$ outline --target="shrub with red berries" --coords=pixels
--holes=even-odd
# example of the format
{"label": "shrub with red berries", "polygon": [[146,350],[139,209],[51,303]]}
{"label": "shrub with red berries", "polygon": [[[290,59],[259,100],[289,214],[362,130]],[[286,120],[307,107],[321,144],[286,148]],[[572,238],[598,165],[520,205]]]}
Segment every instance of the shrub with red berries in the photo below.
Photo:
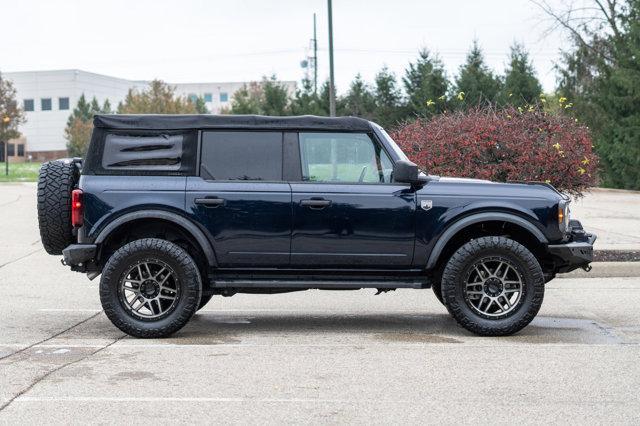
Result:
{"label": "shrub with red berries", "polygon": [[391,135],[413,162],[428,173],[437,175],[478,178],[504,182],[513,181],[538,181],[550,183],[560,190],[577,195],[596,183],[598,160],[593,150],[592,139],[588,128],[566,114],[545,112],[542,108],[530,107],[526,109],[507,107],[502,109],[488,108],[479,108],[437,115],[429,119],[419,119],[400,126]]}

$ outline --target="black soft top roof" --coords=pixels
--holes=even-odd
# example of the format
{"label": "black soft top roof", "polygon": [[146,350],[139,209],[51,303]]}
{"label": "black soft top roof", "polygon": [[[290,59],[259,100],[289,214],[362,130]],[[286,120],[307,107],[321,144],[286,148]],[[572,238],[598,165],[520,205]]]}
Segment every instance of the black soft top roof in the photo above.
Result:
{"label": "black soft top roof", "polygon": [[323,117],[310,115],[281,117],[253,115],[136,115],[115,114],[117,115],[95,115],[94,120],[94,126],[98,128],[132,130],[166,130],[189,129],[244,129],[305,130],[325,130],[356,131],[369,132],[372,128],[370,121],[355,117]]}

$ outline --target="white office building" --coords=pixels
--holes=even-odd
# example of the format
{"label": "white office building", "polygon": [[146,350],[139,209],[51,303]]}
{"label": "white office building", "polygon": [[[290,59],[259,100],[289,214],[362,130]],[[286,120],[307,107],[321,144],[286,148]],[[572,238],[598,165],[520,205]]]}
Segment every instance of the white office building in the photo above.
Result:
{"label": "white office building", "polygon": [[[134,81],[78,70],[46,71],[8,72],[3,74],[3,78],[12,81],[17,93],[17,99],[24,110],[27,121],[20,128],[25,146],[21,152],[26,157],[30,156],[35,160],[45,160],[66,156],[66,141],[64,131],[68,118],[83,93],[89,102],[94,97],[102,104],[108,99],[113,109],[123,100],[130,89],[143,90],[148,87],[149,81]],[[241,82],[227,82],[221,83],[212,82],[208,83],[188,83],[170,84],[176,88],[176,94],[193,98],[202,97],[210,113],[219,113],[230,106],[230,102],[234,93],[247,83]],[[296,83],[292,81],[282,82],[292,95],[295,91]]]}

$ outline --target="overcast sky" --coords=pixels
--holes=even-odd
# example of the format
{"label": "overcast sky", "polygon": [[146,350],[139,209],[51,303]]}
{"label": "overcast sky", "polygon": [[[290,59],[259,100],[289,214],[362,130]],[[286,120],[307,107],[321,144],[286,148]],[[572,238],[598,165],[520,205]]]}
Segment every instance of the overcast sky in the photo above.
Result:
{"label": "overcast sky", "polygon": [[[3,18],[0,27],[0,71],[46,70],[75,68],[130,79],[148,80],[158,78],[171,82],[247,81],[275,73],[282,80],[300,80],[304,72],[299,63],[307,56],[312,35],[312,14],[317,12],[320,81],[328,77],[328,41],[326,0],[208,0],[102,0],[0,0]],[[527,46],[545,90],[552,90],[555,84],[555,75],[552,68],[564,43],[559,34],[543,37],[548,24],[539,10],[527,0],[334,0],[334,36],[336,80],[339,92],[343,92],[357,72],[370,82],[378,70],[385,64],[400,77],[408,63],[416,57],[418,49],[424,46],[440,54],[453,78],[475,36],[479,40],[488,63],[498,72],[503,72],[510,45],[516,40]]]}

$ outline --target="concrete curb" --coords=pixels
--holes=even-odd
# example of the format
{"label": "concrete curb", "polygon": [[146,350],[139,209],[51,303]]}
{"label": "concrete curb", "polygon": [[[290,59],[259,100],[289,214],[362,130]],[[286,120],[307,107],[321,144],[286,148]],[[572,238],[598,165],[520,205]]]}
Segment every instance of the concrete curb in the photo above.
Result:
{"label": "concrete curb", "polygon": [[590,265],[594,268],[588,273],[581,269],[576,270],[566,274],[558,274],[556,278],[601,278],[624,277],[640,277],[640,262],[595,262]]}

